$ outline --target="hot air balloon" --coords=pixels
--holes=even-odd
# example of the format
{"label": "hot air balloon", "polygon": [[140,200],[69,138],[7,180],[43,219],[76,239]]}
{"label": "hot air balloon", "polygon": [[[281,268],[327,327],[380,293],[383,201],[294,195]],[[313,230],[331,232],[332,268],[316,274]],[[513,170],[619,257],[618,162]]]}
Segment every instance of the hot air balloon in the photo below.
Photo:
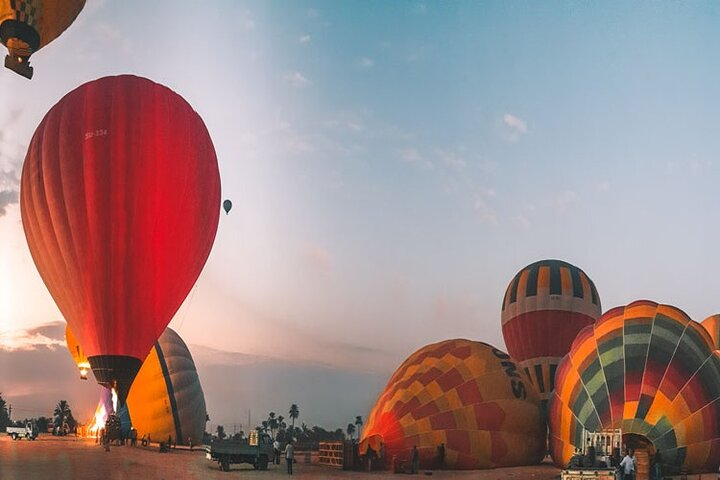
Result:
{"label": "hot air balloon", "polygon": [[702,325],[710,335],[713,341],[713,343],[716,349],[720,349],[720,314],[716,314],[706,318],[706,319],[701,322]]}
{"label": "hot air balloon", "polygon": [[227,215],[232,208],[232,201],[228,199],[225,199],[223,203],[223,208],[226,214]]}
{"label": "hot air balloon", "polygon": [[65,332],[67,346],[79,370],[81,380],[87,380],[87,374],[91,367],[89,362],[75,336],[68,325]]}
{"label": "hot air balloon", "polygon": [[649,301],[638,301],[608,311],[593,325],[587,327],[579,333],[569,353],[562,361],[557,371],[556,388],[549,402],[549,420],[552,457],[557,465],[566,466],[576,447],[581,448],[583,441],[583,430],[593,432],[622,428],[624,443],[630,448],[640,447],[651,455],[656,451],[661,452],[664,465],[677,471],[684,469],[694,472],[717,472],[720,461],[720,352],[716,351],[707,331],[678,308]]}
{"label": "hot air balloon", "polygon": [[122,406],[133,380],[146,356],[192,287],[204,265],[214,240],[219,219],[220,181],[215,152],[205,125],[189,104],[169,89],[144,78],[127,75],[99,79],[82,85],[62,98],[44,117],[30,143],[21,178],[21,216],[30,251],[40,275],[88,358],[97,382],[116,389]]}
{"label": "hot air balloon", "polygon": [[193,359],[186,345],[179,335],[168,327],[155,344],[134,381],[128,396],[126,406],[133,426],[140,435],[148,434],[154,439],[167,439],[169,435],[179,444],[186,444],[189,437],[195,445],[201,444],[206,423],[206,406],[203,392]]}
{"label": "hot air balloon", "polygon": [[29,59],[32,54],[52,41],[73,23],[85,4],[85,0],[1,0],[0,5],[0,39],[7,48],[9,53],[5,58],[5,66],[28,79],[33,76],[33,69],[29,64]]}
{"label": "hot air balloon", "polygon": [[538,393],[545,404],[554,386],[556,368],[560,360],[569,350],[575,336],[585,326],[593,323],[601,314],[600,299],[594,284],[581,269],[560,260],[543,260],[529,265],[516,274],[508,287],[503,300],[501,318],[503,336],[509,353],[529,375]]}
{"label": "hot air balloon", "polygon": [[444,442],[446,451],[445,464],[450,469],[476,469],[535,464],[543,458],[546,443],[545,427],[537,394],[528,384],[528,378],[507,354],[487,344],[460,339],[454,339],[426,346],[412,354],[394,373],[369,414],[360,445],[360,452],[364,453],[370,445],[377,451],[379,444],[384,443],[387,462],[394,456],[409,461],[413,445],[418,447],[421,468],[434,468],[437,447]]}

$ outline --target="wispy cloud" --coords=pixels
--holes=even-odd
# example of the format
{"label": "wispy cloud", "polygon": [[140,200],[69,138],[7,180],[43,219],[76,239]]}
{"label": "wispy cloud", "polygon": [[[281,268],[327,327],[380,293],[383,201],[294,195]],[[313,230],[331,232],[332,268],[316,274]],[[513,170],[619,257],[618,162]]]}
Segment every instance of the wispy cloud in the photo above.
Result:
{"label": "wispy cloud", "polygon": [[459,169],[463,168],[467,166],[466,160],[454,151],[442,149],[435,149],[435,154],[440,161],[445,165],[452,168]]}
{"label": "wispy cloud", "polygon": [[310,43],[311,41],[311,35],[307,34],[306,34],[299,37],[299,43],[304,44]]}
{"label": "wispy cloud", "polygon": [[492,199],[495,198],[496,194],[495,190],[490,188],[482,189],[476,191],[473,196],[473,207],[482,223],[488,224],[494,226],[498,225],[498,218],[491,204]]}
{"label": "wispy cloud", "polygon": [[368,69],[372,68],[375,64],[374,60],[368,57],[362,57],[356,61],[357,65],[357,66],[362,69]]}
{"label": "wispy cloud", "polygon": [[510,113],[505,113],[502,117],[502,122],[504,137],[507,141],[512,142],[519,140],[519,138],[527,133],[528,129],[527,124],[525,120]]}
{"label": "wispy cloud", "polygon": [[65,323],[57,321],[47,323],[34,328],[8,331],[0,332],[0,350],[12,351],[19,350],[35,350],[42,347],[53,348],[66,345],[64,336],[65,328]]}
{"label": "wispy cloud", "polygon": [[287,74],[285,78],[288,83],[295,88],[303,88],[308,86],[312,83],[301,73],[296,71],[292,73]]}
{"label": "wispy cloud", "polygon": [[431,161],[426,159],[417,149],[413,148],[402,148],[397,150],[397,154],[402,162],[419,167],[425,169],[430,170],[434,169],[434,165]]}
{"label": "wispy cloud", "polygon": [[578,196],[574,191],[567,190],[555,196],[553,200],[553,206],[555,210],[558,214],[565,214],[571,206],[577,202]]}
{"label": "wispy cloud", "polygon": [[7,207],[14,204],[18,203],[19,199],[19,182],[20,184],[19,172],[16,168],[8,171],[0,170],[0,217],[4,216],[7,212]]}

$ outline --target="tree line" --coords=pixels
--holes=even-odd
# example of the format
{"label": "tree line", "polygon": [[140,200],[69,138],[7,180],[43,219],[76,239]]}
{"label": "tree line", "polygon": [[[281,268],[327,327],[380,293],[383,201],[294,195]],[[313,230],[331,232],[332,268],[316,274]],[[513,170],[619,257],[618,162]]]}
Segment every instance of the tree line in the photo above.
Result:
{"label": "tree line", "polygon": [[74,418],[69,403],[65,400],[60,400],[55,407],[52,417],[41,416],[13,421],[11,417],[11,407],[7,404],[0,391],[0,431],[5,431],[6,427],[10,426],[15,427],[21,427],[29,422],[34,423],[39,432],[47,432],[51,427],[61,434],[75,432],[78,424]]}

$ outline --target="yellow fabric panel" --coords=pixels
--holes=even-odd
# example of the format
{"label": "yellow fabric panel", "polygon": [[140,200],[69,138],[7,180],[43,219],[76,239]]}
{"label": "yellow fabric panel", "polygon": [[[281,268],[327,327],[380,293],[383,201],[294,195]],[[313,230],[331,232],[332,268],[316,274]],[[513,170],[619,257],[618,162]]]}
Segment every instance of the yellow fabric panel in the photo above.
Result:
{"label": "yellow fabric panel", "polygon": [[138,431],[138,435],[150,434],[152,438],[157,440],[166,439],[170,436],[176,437],[175,428],[170,401],[156,349],[154,347],[143,365],[134,382],[127,399],[128,408],[134,428]]}
{"label": "yellow fabric panel", "polygon": [[39,31],[41,39],[40,49],[55,39],[72,24],[85,5],[85,0],[42,0],[43,7],[43,13],[40,19],[40,26]]}
{"label": "yellow fabric panel", "polygon": [[538,295],[542,291],[549,291],[550,275],[550,268],[546,266],[542,266],[539,268],[538,275],[537,285]]}
{"label": "yellow fabric panel", "polygon": [[89,364],[88,360],[83,351],[77,339],[71,330],[69,326],[66,326],[65,334],[67,346],[76,364],[76,365],[80,366],[82,364]]}

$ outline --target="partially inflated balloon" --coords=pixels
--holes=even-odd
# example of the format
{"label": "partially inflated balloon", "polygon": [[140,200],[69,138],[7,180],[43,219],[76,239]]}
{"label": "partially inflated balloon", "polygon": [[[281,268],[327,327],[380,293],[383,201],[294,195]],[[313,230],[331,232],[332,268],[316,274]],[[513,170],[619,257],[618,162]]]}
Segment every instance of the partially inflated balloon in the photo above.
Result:
{"label": "partially inflated balloon", "polygon": [[52,41],[73,23],[85,4],[85,0],[0,0],[0,40],[7,47],[9,54],[6,58],[5,65],[23,76],[32,78],[32,69],[29,65],[29,58],[32,54]]}
{"label": "partially inflated balloon", "polygon": [[713,341],[714,345],[716,349],[720,349],[720,314],[717,314],[710,316],[701,322],[702,325],[710,335]]}
{"label": "partially inflated balloon", "polygon": [[77,339],[68,325],[65,332],[67,346],[80,372],[80,378],[87,381],[87,374],[91,366],[80,345]]}
{"label": "partially inflated balloon", "polygon": [[128,75],[102,78],[82,85],[65,96],[46,115],[33,136],[23,168],[21,183],[21,215],[28,244],[40,275],[87,355],[98,383],[117,387],[121,405],[141,364],[195,282],[209,254],[217,228],[219,216],[220,182],[215,151],[204,123],[190,105],[170,89],[143,78]]}
{"label": "partially inflated balloon", "polygon": [[557,260],[543,260],[527,266],[518,273],[509,284],[503,301],[501,317],[503,336],[509,353],[529,375],[542,400],[546,401],[554,387],[555,373],[560,360],[569,350],[575,336],[582,328],[594,322],[601,314],[600,299],[594,284],[582,270],[565,262]]}
{"label": "partially inflated balloon", "polygon": [[507,354],[487,344],[459,339],[426,346],[410,356],[393,375],[373,407],[364,428],[360,450],[364,452],[370,444],[376,451],[380,442],[384,443],[388,462],[393,456],[410,461],[413,446],[417,446],[422,469],[435,467],[436,449],[441,443],[445,444],[446,454],[445,463],[448,468],[474,469],[536,464],[543,458],[545,447],[545,427],[537,394],[527,385],[528,379]]}
{"label": "partially inflated balloon", "polygon": [[549,402],[549,420],[552,456],[557,465],[566,466],[576,448],[583,448],[583,430],[592,432],[620,428],[625,436],[633,435],[650,443],[654,449],[661,452],[662,462],[678,471],[682,468],[695,472],[716,472],[720,463],[720,352],[716,351],[706,330],[677,308],[648,301],[639,301],[608,311],[593,325],[587,327],[579,333],[569,353],[562,361],[557,371],[556,388]]}
{"label": "partially inflated balloon", "polygon": [[142,435],[147,434],[156,439],[167,439],[169,435],[177,444],[186,444],[189,437],[196,445],[202,442],[206,421],[206,406],[203,392],[193,359],[186,345],[177,333],[168,327],[148,355],[131,388],[127,401],[127,407],[133,427]]}

